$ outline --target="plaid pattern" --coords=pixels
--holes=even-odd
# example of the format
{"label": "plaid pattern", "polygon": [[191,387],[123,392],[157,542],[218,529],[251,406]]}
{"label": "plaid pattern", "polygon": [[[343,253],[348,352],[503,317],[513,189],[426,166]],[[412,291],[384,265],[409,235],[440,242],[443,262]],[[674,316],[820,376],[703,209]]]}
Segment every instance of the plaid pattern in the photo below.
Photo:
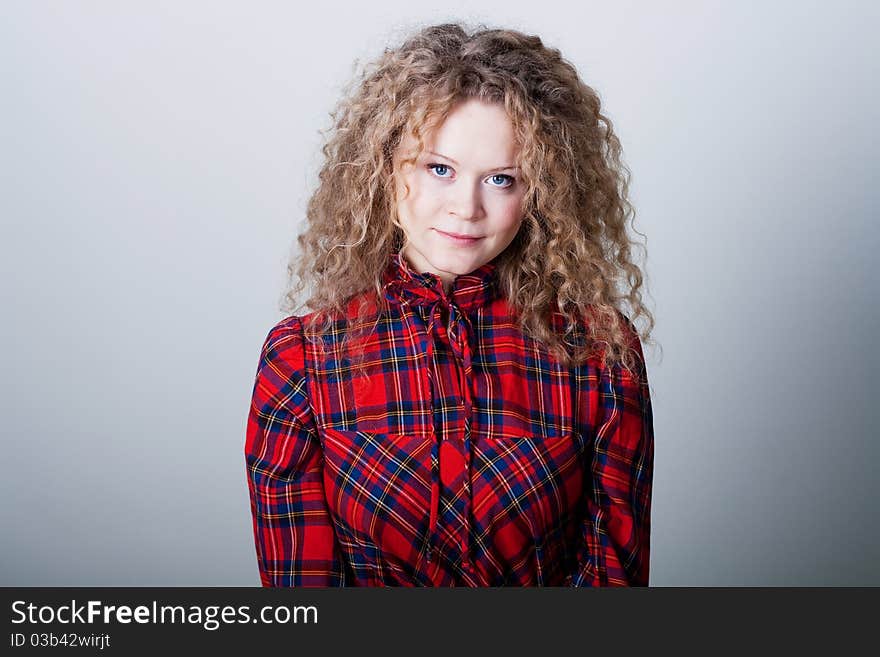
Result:
{"label": "plaid pattern", "polygon": [[[448,295],[435,274],[414,272],[401,254],[393,254],[384,273],[384,290],[391,311],[376,310],[377,330],[346,350],[339,345],[347,319],[342,316],[324,338],[325,354],[303,338],[301,318],[289,316],[271,329],[262,348],[247,423],[245,458],[259,572],[263,586],[644,586],[648,584],[653,441],[651,403],[647,388],[636,384],[627,372],[592,360],[566,370],[537,342],[522,333],[511,319],[512,309],[496,290],[493,262],[457,279]],[[350,365],[354,351],[364,355],[365,373],[359,374]],[[635,332],[632,343],[642,353]]]}

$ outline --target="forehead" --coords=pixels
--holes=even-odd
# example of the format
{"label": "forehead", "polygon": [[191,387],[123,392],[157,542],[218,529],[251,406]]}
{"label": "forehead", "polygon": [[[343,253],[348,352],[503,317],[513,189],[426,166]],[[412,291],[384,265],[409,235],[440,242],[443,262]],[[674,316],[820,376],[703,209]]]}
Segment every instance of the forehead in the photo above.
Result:
{"label": "forehead", "polygon": [[[469,99],[456,105],[441,124],[424,135],[425,151],[434,151],[465,165],[492,167],[514,165],[518,149],[514,127],[503,106],[474,99]],[[403,148],[411,152],[417,147],[417,142],[411,134],[407,134],[402,144]]]}

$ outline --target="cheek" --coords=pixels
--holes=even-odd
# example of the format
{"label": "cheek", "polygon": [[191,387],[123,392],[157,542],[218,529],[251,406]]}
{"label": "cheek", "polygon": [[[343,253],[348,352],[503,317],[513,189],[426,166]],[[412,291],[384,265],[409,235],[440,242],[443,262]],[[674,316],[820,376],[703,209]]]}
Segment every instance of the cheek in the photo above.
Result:
{"label": "cheek", "polygon": [[404,186],[402,181],[398,187],[398,198],[397,203],[398,215],[401,223],[405,228],[410,229],[415,228],[419,224],[424,213],[422,208],[423,202],[420,195],[418,186],[411,179],[406,181],[408,185],[408,191]]}
{"label": "cheek", "polygon": [[419,223],[432,223],[437,216],[441,213],[444,206],[443,198],[440,194],[434,193],[428,188],[423,187],[420,189],[413,189],[407,206],[413,221]]}
{"label": "cheek", "polygon": [[509,243],[515,238],[521,226],[522,220],[516,220],[510,223],[509,223],[504,233],[505,237],[505,241]]}
{"label": "cheek", "polygon": [[497,224],[499,233],[507,235],[517,233],[523,221],[519,200],[512,202],[507,202],[498,208],[496,216],[498,220]]}
{"label": "cheek", "polygon": [[417,206],[418,200],[420,196],[420,185],[417,177],[409,172],[397,178],[395,185],[397,204],[399,208],[411,209]]}

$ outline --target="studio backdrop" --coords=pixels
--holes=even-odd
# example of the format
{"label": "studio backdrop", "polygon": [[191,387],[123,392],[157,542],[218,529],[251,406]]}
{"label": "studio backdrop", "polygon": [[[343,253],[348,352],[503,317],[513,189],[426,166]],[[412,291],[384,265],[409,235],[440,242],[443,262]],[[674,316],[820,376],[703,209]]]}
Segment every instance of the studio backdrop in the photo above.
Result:
{"label": "studio backdrop", "polygon": [[2,286],[3,392],[0,585],[259,585],[244,467],[245,422],[262,340],[280,315],[286,266],[320,162],[321,131],[330,127],[329,111],[356,68],[418,26],[445,21],[522,30],[561,50],[596,91],[623,145],[637,227],[646,237],[649,304],[657,320],[654,336],[662,349],[647,349],[655,434],[650,585],[880,585],[878,393],[878,133],[877,2],[789,2],[452,2],[424,5],[388,0],[370,3],[212,2],[13,2],[0,7]]}

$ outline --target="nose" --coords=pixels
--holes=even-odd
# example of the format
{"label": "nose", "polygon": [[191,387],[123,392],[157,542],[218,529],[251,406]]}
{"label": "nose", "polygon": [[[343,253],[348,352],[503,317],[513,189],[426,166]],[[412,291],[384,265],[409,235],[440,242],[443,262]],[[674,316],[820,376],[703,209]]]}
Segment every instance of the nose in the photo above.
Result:
{"label": "nose", "polygon": [[453,187],[449,201],[449,213],[466,220],[470,220],[480,218],[483,213],[482,202],[478,183],[472,184],[463,181]]}

